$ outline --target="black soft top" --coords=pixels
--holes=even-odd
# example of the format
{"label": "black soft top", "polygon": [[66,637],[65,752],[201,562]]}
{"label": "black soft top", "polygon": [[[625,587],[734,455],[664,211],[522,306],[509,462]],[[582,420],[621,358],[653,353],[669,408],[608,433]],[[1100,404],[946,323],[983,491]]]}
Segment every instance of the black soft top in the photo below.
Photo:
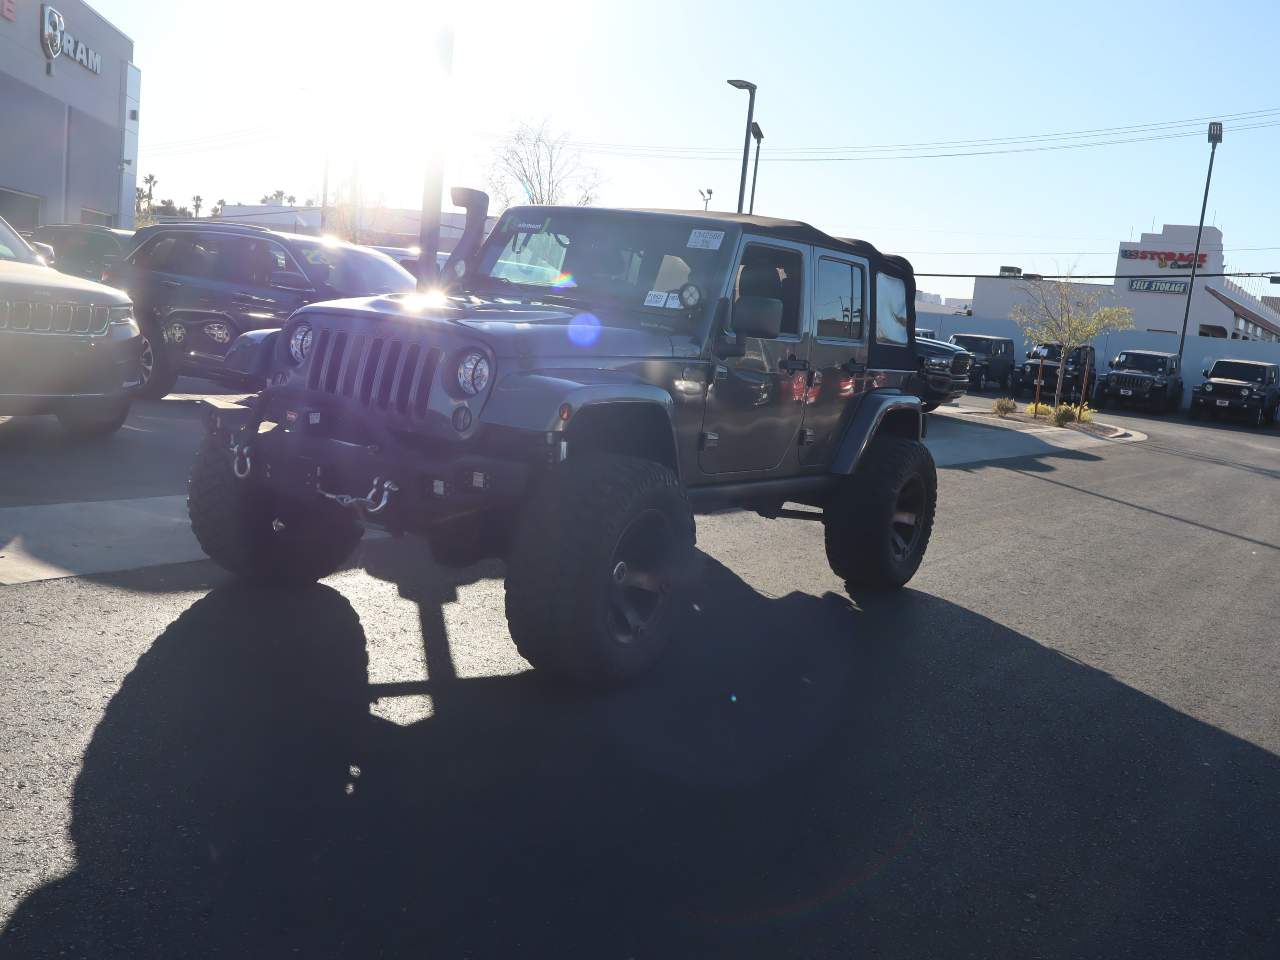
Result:
{"label": "black soft top", "polygon": [[[813,245],[865,258],[879,268],[908,276],[913,276],[912,264],[903,257],[884,253],[868,242],[856,239],[834,237],[803,221],[782,219],[753,215],[711,211],[653,208],[622,209],[594,208],[605,212],[636,213],[685,218],[694,221],[732,225],[755,234],[803,244]],[[582,211],[582,207],[545,207],[533,209],[542,209]]]}

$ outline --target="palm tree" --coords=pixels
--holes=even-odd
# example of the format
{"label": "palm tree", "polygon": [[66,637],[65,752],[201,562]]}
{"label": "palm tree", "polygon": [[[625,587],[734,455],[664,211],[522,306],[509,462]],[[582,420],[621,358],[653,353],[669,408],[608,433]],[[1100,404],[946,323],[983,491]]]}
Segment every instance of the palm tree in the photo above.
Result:
{"label": "palm tree", "polygon": [[147,187],[146,194],[148,209],[151,208],[153,200],[153,190],[158,181],[154,174],[148,174],[142,178]]}
{"label": "palm tree", "polygon": [[289,195],[285,197],[286,205],[292,206],[296,204],[296,195]]}
{"label": "palm tree", "polygon": [[192,201],[194,216],[198,220],[203,200],[201,195],[198,194],[193,196]]}
{"label": "palm tree", "polygon": [[216,201],[213,211],[210,216],[221,216],[226,204],[225,199],[220,199]]}

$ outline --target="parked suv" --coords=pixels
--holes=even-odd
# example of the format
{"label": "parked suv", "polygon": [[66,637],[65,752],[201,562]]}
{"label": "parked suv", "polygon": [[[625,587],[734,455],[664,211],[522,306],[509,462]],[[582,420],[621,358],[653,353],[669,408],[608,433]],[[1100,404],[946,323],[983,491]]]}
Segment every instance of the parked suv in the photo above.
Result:
{"label": "parked suv", "polygon": [[191,470],[189,507],[193,531],[208,556],[244,578],[313,581],[339,568],[367,524],[425,534],[441,563],[468,564],[489,555],[506,557],[506,612],[512,639],[534,667],[591,685],[632,678],[656,659],[671,636],[679,588],[693,569],[694,508],[728,506],[822,522],[830,567],[854,590],[898,589],[913,576],[925,553],[934,518],[936,478],[918,398],[902,390],[911,362],[914,280],[911,264],[862,242],[839,240],[801,222],[729,214],[564,207],[509,208],[481,247],[488,197],[457,189],[453,198],[468,211],[464,234],[445,271],[452,285],[444,291],[313,304],[297,311],[281,331],[247,332],[236,341],[226,363],[270,385],[243,404],[207,400],[209,432]]}
{"label": "parked suv", "polygon": [[1243,417],[1256,428],[1276,420],[1280,397],[1279,367],[1275,364],[1245,360],[1221,359],[1214,362],[1212,368],[1201,371],[1207,380],[1194,387],[1188,414],[1196,419],[1205,411],[1215,417],[1224,414]]}
{"label": "parked suv", "polygon": [[973,357],[970,375],[972,389],[983,390],[988,382],[995,383],[1001,391],[1007,392],[1011,390],[1013,372],[1016,366],[1013,340],[1006,338],[976,334],[956,334],[951,336],[950,342],[970,353]]}
{"label": "parked suv", "polygon": [[93,282],[64,274],[43,263],[33,249],[0,217],[0,416],[55,414],[69,432],[89,436],[112,433],[125,423],[132,391],[140,384],[139,359],[141,336],[128,298],[121,292]]}
{"label": "parked suv", "polygon": [[952,402],[964,394],[970,382],[972,355],[962,348],[952,344],[920,336],[918,330],[914,343],[918,374],[911,383],[909,389],[920,397],[924,411],[930,412],[943,403]]}
{"label": "parked suv", "polygon": [[415,279],[391,259],[371,249],[324,238],[282,233],[251,225],[195,222],[158,224],[138,231],[134,251],[103,279],[130,292],[145,339],[143,351],[144,396],[155,399],[168,393],[181,373],[241,384],[243,378],[228,375],[222,362],[236,336],[249,330],[279,327],[295,309],[310,302],[354,296],[411,291]]}
{"label": "parked suv", "polygon": [[127,255],[133,245],[134,231],[87,224],[57,224],[37,227],[31,234],[32,239],[53,247],[55,255],[53,266],[61,272],[97,281]]}
{"label": "parked suv", "polygon": [[1127,404],[1142,405],[1160,411],[1175,411],[1181,406],[1183,383],[1177,355],[1163,352],[1136,350],[1122,352],[1107,364],[1110,372],[1098,378],[1095,394],[1095,406],[1100,409],[1110,404],[1123,405]]}
{"label": "parked suv", "polygon": [[[1093,347],[1088,345],[1074,348],[1068,355],[1064,366],[1062,362],[1062,345],[1058,343],[1037,344],[1026,355],[1027,360],[1020,371],[1015,374],[1014,395],[1034,398],[1039,386],[1041,403],[1052,403],[1055,396],[1060,367],[1063,377],[1062,399],[1074,401],[1091,397],[1096,379],[1096,355]],[[1087,366],[1087,382],[1081,383]]]}

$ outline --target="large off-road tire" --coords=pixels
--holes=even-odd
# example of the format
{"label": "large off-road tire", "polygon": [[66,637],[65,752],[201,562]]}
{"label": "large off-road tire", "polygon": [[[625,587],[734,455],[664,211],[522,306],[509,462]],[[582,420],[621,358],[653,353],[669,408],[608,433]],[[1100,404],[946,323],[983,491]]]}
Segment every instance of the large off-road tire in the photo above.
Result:
{"label": "large off-road tire", "polygon": [[161,332],[153,321],[145,321],[140,324],[142,335],[140,365],[142,383],[137,392],[139,397],[150,400],[161,399],[171,392],[179,376],[178,364],[176,358],[165,342]]}
{"label": "large off-road tire", "polygon": [[364,530],[347,510],[327,503],[312,503],[275,496],[251,477],[242,480],[233,474],[231,460],[223,444],[207,434],[195,458],[188,485],[188,510],[194,535],[206,554],[221,566],[245,579],[275,583],[310,583],[336,572],[353,551]]}
{"label": "large off-road tire", "polygon": [[78,404],[65,407],[57,412],[57,417],[63,428],[74,437],[85,439],[107,436],[118,431],[126,421],[129,413],[129,403],[116,401],[103,406],[84,404]]}
{"label": "large off-road tire", "polygon": [[831,570],[845,581],[848,590],[892,590],[904,586],[917,571],[928,545],[936,507],[936,470],[930,451],[920,442],[900,437],[886,436],[873,439],[853,476],[845,479],[824,510],[825,546]]}
{"label": "large off-road tire", "polygon": [[658,463],[618,455],[588,455],[559,464],[544,479],[530,501],[513,540],[506,570],[506,612],[510,633],[519,651],[535,668],[586,687],[611,687],[632,679],[650,667],[667,647],[673,627],[674,595],[692,567],[695,532],[693,515],[685,492],[674,472]]}

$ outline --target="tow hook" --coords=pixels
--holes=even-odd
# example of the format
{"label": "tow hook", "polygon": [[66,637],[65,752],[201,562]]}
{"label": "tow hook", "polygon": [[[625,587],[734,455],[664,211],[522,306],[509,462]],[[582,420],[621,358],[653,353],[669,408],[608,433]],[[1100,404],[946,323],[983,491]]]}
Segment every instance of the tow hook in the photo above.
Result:
{"label": "tow hook", "polygon": [[250,474],[252,467],[251,450],[248,444],[231,443],[230,450],[233,457],[233,474],[240,479],[246,479]]}
{"label": "tow hook", "polygon": [[317,491],[320,495],[337,503],[339,506],[358,509],[367,515],[375,515],[383,511],[389,504],[391,495],[399,491],[398,485],[393,481],[376,477],[368,494],[362,498],[345,494],[331,493],[317,487]]}

